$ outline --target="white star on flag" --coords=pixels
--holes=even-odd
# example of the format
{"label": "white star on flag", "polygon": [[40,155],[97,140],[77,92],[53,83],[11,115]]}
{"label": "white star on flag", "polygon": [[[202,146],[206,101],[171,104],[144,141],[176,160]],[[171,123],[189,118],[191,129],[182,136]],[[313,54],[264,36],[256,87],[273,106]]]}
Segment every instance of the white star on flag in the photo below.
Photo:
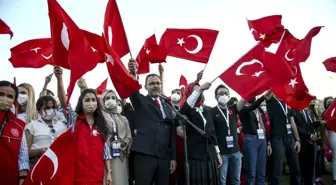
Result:
{"label": "white star on flag", "polygon": [[151,52],[150,51],[149,49],[146,49],[146,53],[147,55]]}
{"label": "white star on flag", "polygon": [[94,52],[98,51],[93,47],[91,47],[92,51]]}
{"label": "white star on flag", "polygon": [[39,47],[35,48],[34,48],[29,51],[35,51],[35,53],[38,53],[36,52],[42,48]]}
{"label": "white star on flag", "polygon": [[289,84],[287,84],[293,87],[291,88],[294,88],[296,83],[297,85],[298,83],[296,80],[296,78],[293,79],[291,79]]}
{"label": "white star on flag", "polygon": [[184,41],[184,38],[178,38],[178,40],[177,45],[178,43],[181,47],[185,42]]}
{"label": "white star on flag", "polygon": [[107,62],[110,62],[113,66],[114,64],[114,60],[110,54],[105,53],[105,54],[107,58]]}
{"label": "white star on flag", "polygon": [[259,38],[261,39],[265,39],[265,34],[260,34]]}

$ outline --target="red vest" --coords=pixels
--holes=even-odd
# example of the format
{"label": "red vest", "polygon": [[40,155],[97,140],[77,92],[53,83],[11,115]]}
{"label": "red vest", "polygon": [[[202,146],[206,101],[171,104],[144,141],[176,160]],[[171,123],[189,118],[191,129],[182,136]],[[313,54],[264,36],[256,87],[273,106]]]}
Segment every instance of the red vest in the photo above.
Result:
{"label": "red vest", "polygon": [[[17,118],[15,116],[10,110],[6,112],[0,112],[0,132],[3,127],[0,139],[0,183],[8,185],[18,185],[19,179],[19,174],[18,161],[19,151],[23,134],[25,123]],[[5,124],[5,117],[8,120]],[[7,118],[6,116],[7,113]]]}
{"label": "red vest", "polygon": [[85,118],[84,114],[80,114],[82,115],[78,115],[75,127],[75,131],[77,142],[75,158],[75,179],[74,184],[103,184],[104,174],[104,159],[103,161],[104,143],[105,143],[103,138],[98,132],[96,126],[90,127]]}

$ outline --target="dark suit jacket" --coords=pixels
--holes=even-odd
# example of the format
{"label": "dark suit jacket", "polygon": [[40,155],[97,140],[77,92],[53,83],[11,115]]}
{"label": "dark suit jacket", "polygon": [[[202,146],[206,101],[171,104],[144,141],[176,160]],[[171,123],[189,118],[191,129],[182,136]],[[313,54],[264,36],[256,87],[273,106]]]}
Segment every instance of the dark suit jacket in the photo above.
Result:
{"label": "dark suit jacket", "polygon": [[204,124],[203,119],[200,114],[190,107],[186,101],[180,111],[182,114],[186,115],[191,122],[200,129],[206,132],[206,136],[201,136],[199,132],[198,132],[192,127],[188,123],[186,126],[187,142],[187,146],[188,158],[194,159],[203,160],[208,156],[213,160],[215,160],[217,156],[215,148],[217,144],[216,134],[212,117],[210,110],[203,109],[203,115],[207,122],[204,129]]}
{"label": "dark suit jacket", "polygon": [[145,96],[139,93],[141,92],[135,92],[130,98],[130,99],[135,110],[136,118],[136,125],[137,133],[134,139],[131,149],[132,151],[157,157],[163,159],[172,160],[176,160],[176,138],[174,133],[175,127],[173,121],[171,108],[167,104],[167,103],[160,99],[163,108],[166,115],[167,116],[163,119],[162,113],[158,107],[155,102],[149,95]]}
{"label": "dark suit jacket", "polygon": [[[310,140],[310,135],[315,133],[314,126],[316,124],[318,124],[318,122],[315,122],[312,120],[313,117],[309,115],[309,114],[308,112],[304,110],[307,116],[308,122],[306,122],[304,115],[303,116],[302,111],[296,110],[293,109],[295,113],[294,119],[297,127],[298,132],[302,141],[305,141]],[[308,114],[310,117],[311,118],[310,120],[308,116]]]}

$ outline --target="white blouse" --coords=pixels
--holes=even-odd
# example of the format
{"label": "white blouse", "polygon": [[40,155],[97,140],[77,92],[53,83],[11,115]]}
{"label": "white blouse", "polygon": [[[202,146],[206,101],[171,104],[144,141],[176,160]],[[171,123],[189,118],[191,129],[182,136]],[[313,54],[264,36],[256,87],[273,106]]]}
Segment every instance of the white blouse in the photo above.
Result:
{"label": "white blouse", "polygon": [[29,130],[29,131],[33,136],[33,142],[31,148],[31,149],[48,148],[57,137],[67,130],[67,129],[66,125],[62,122],[57,120],[53,120],[52,124],[55,131],[56,132],[52,133],[52,128],[48,127],[48,123],[47,125],[40,117],[38,120],[34,120],[25,126],[25,130]]}

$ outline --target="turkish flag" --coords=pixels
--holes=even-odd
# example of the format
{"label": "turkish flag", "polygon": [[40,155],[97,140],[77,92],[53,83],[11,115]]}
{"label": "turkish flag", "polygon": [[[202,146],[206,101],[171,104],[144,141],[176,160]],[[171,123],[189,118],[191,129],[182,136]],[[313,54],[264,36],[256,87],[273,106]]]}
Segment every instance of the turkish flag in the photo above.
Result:
{"label": "turkish flag", "polygon": [[26,41],[19,44],[10,49],[11,53],[11,58],[10,56],[9,60],[12,64],[14,68],[41,68],[48,64],[52,65],[52,48],[51,39],[49,38],[41,38],[39,39],[35,39]]}
{"label": "turkish flag", "polygon": [[287,30],[281,43],[280,44],[278,49],[276,53],[279,56],[284,58],[291,67],[295,76],[295,77],[289,80],[284,86],[272,88],[273,93],[280,99],[286,103],[289,106],[295,109],[301,110],[307,107],[314,98],[315,97],[310,94],[302,76],[301,71],[299,64],[300,62],[304,62],[309,57],[310,53],[311,41],[314,36],[318,33],[321,27],[316,27],[311,29],[308,33],[304,39],[300,40],[296,38]]}
{"label": "turkish flag", "polygon": [[40,158],[35,165],[29,172],[27,177],[22,185],[42,185],[40,184],[49,185],[65,185],[65,184],[69,185],[74,184],[74,168],[75,158],[76,138],[74,134],[72,134],[72,128],[70,128],[58,137],[52,144],[48,149]]}
{"label": "turkish flag", "polygon": [[130,51],[127,38],[124,27],[119,10],[117,4],[116,0],[109,0],[105,11],[104,24],[104,34],[106,38],[104,39],[108,40],[109,45],[118,55],[121,58],[130,52]]}
{"label": "turkish flag", "polygon": [[323,119],[327,122],[327,127],[331,130],[335,132],[336,132],[336,101],[334,101],[328,108],[324,113],[323,115]]}
{"label": "turkish flag", "polygon": [[183,95],[182,99],[180,103],[180,107],[182,107],[185,102],[187,98],[185,94],[185,90],[188,85],[188,82],[186,78],[182,75],[180,77],[179,83],[179,87],[183,93]]}
{"label": "turkish flag", "polygon": [[[246,100],[250,100],[268,89],[273,86],[284,85],[284,83],[294,76],[288,65],[279,57],[271,53],[265,51],[264,47],[260,44],[258,44],[254,47],[245,55],[223,73],[219,76],[229,87],[236,91],[240,96]],[[274,71],[281,71],[281,73],[277,72]]]}
{"label": "turkish flag", "polygon": [[280,44],[276,53],[280,56],[284,56],[286,61],[290,62],[291,63],[296,63],[305,62],[308,58],[310,55],[311,46],[312,38],[317,35],[320,31],[322,27],[318,26],[311,29],[307,34],[302,40],[295,38],[287,29],[285,34],[281,43]]}
{"label": "turkish flag", "polygon": [[[58,3],[56,0],[48,0],[49,15],[51,27],[51,31],[53,47],[54,65],[64,62],[58,60],[64,60],[69,64],[71,72],[70,75],[70,82],[67,91],[68,96],[67,103],[69,102],[73,90],[77,80],[81,77],[87,72],[95,68],[97,64],[93,51],[90,44],[86,38],[84,33],[72,20]],[[55,56],[61,56],[58,58]]]}
{"label": "turkish flag", "polygon": [[270,15],[272,16],[267,16],[259,19],[253,20],[247,20],[249,29],[254,37],[255,40],[258,41],[266,47],[268,47],[273,43],[278,43],[280,40],[284,30],[284,26],[282,24],[282,16],[280,15]]}
{"label": "turkish flag", "polygon": [[93,51],[95,60],[100,63],[104,63],[106,60],[106,58],[104,49],[104,44],[103,40],[101,36],[94,33],[88,32],[90,31],[82,30],[83,31],[86,38],[89,43],[90,43],[92,51]]}
{"label": "turkish flag", "polygon": [[336,101],[334,101],[328,108],[324,113],[323,115],[323,119],[327,121],[331,120],[336,119]]}
{"label": "turkish flag", "polygon": [[146,39],[146,40],[143,46],[139,52],[136,58],[136,60],[138,64],[138,74],[142,74],[149,73],[150,69],[150,63],[158,63],[165,62],[167,55],[167,54],[166,50],[158,45],[156,39],[155,34],[153,34],[153,35]]}
{"label": "turkish flag", "polygon": [[106,78],[96,89],[97,95],[99,95],[104,94],[102,93],[106,90],[108,78]]}
{"label": "turkish flag", "polygon": [[[109,46],[106,39],[104,39],[105,49],[107,51],[106,55],[107,57],[107,61],[106,63],[109,74],[113,84],[121,99],[126,99],[134,93],[140,90],[141,86],[137,80],[132,76],[123,64],[120,58],[116,52]],[[105,38],[107,37],[102,37]]]}
{"label": "turkish flag", "polygon": [[327,71],[336,72],[336,57],[332,57],[330,58],[325,60],[323,63]]}
{"label": "turkish flag", "polygon": [[218,35],[219,31],[215,30],[205,29],[170,29],[170,28],[165,31],[160,40],[160,45],[168,51],[168,55],[170,56],[184,59],[198,62],[206,64],[209,60],[211,53]]}
{"label": "turkish flag", "polygon": [[9,34],[10,36],[10,40],[13,36],[13,33],[10,28],[4,21],[0,19],[0,34]]}

